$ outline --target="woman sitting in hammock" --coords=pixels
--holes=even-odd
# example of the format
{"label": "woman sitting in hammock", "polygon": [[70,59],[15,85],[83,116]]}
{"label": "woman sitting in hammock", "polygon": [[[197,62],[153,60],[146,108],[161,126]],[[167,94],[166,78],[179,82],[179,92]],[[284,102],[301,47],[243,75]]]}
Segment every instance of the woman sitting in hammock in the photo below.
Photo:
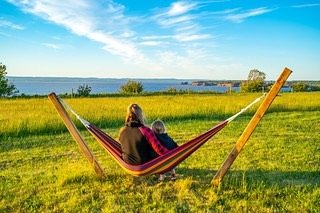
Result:
{"label": "woman sitting in hammock", "polygon": [[142,110],[137,104],[131,104],[127,110],[127,114],[125,119],[126,123],[124,127],[120,131],[119,141],[121,142],[122,156],[123,160],[127,163],[137,165],[145,163],[153,159],[155,155],[154,152],[161,156],[169,150],[161,144],[151,129],[145,126],[144,117]]}

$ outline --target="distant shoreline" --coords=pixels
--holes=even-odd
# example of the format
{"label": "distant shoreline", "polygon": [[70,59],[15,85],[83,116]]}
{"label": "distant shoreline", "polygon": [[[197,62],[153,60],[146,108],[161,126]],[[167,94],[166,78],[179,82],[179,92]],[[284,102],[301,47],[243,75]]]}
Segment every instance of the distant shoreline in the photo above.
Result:
{"label": "distant shoreline", "polygon": [[[204,92],[204,91],[220,93],[231,92],[240,92],[240,83],[244,80],[221,80],[177,79],[142,79],[120,78],[119,79],[113,78],[90,78],[68,77],[34,77],[8,76],[7,78],[10,83],[14,84],[19,91],[18,95],[25,95],[29,96],[36,95],[46,95],[52,92],[59,94],[75,94],[80,86],[85,84],[90,86],[92,89],[91,94],[114,94],[119,93],[121,85],[125,84],[129,80],[133,80],[141,82],[146,93],[157,92],[175,91],[178,92],[184,91],[195,92]],[[320,81],[288,81],[283,88],[287,91],[289,91],[292,84],[296,82],[303,82],[309,85],[320,85]],[[264,81],[268,84],[271,84],[275,81]]]}
{"label": "distant shoreline", "polygon": [[[120,89],[121,85],[125,84],[129,80],[133,80],[141,82],[144,88],[144,92],[162,92],[174,89],[179,92],[184,90],[197,92],[206,91],[218,92],[223,93],[229,91],[230,87],[222,85],[204,85],[195,86],[191,84],[197,80],[193,79],[188,79],[190,80],[182,79],[135,79],[123,78],[119,79],[111,78],[84,78],[62,77],[17,77],[9,76],[8,79],[10,83],[14,84],[19,91],[19,94],[32,95],[45,95],[51,92],[55,92],[58,94],[72,94],[76,93],[79,86],[86,84],[92,88],[92,94],[111,93],[118,93]],[[235,91],[239,91],[241,89],[238,87],[231,88]]]}

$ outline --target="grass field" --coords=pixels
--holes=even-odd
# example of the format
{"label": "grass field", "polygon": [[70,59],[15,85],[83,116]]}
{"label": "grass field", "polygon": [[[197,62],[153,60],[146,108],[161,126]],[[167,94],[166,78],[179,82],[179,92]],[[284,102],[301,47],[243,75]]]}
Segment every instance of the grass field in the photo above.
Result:
{"label": "grass field", "polygon": [[[82,155],[47,98],[20,99],[0,99],[0,212],[320,212],[320,124],[320,93],[291,93],[278,96],[265,116],[218,188],[214,188],[210,183],[215,173],[252,116],[257,106],[230,124],[189,158],[179,165],[177,171],[181,176],[175,181],[158,182],[156,176],[134,178],[126,174],[91,137],[85,130],[81,131],[106,173],[106,179],[99,179]],[[116,138],[119,129],[123,124],[125,109],[129,103],[136,102],[142,106],[150,124],[156,118],[162,118],[167,124],[168,132],[180,144],[206,130],[220,120],[232,115],[256,98],[260,94],[202,95],[191,94],[174,96],[120,97],[65,99],[69,104],[86,119],[96,124]]]}

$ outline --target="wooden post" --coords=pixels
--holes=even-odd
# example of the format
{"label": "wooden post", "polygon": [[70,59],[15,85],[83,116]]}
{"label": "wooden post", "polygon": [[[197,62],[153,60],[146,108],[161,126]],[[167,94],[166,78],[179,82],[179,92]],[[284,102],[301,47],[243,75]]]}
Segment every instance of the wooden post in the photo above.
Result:
{"label": "wooden post", "polygon": [[48,96],[51,101],[52,102],[63,121],[73,138],[75,140],[83,154],[87,159],[93,167],[96,173],[99,177],[104,177],[104,173],[102,168],[97,161],[82,137],[79,132],[75,125],[72,121],[70,117],[61,103],[55,93],[52,93]]}
{"label": "wooden post", "polygon": [[262,118],[269,107],[279,92],[285,82],[289,76],[292,72],[289,68],[285,68],[263,101],[260,106],[257,110],[255,114],[250,121],[240,137],[239,138],[232,150],[220,168],[215,175],[212,181],[213,186],[218,186],[222,180],[224,176],[232,164],[239,154],[253,132],[259,122]]}

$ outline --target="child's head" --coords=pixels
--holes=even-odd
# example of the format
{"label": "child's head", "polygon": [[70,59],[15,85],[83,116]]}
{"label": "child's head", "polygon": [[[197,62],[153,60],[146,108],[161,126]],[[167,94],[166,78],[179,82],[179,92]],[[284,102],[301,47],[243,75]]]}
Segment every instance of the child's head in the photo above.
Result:
{"label": "child's head", "polygon": [[165,133],[166,131],[165,125],[164,125],[163,121],[162,121],[158,119],[154,121],[151,125],[152,130],[156,133],[159,134]]}

